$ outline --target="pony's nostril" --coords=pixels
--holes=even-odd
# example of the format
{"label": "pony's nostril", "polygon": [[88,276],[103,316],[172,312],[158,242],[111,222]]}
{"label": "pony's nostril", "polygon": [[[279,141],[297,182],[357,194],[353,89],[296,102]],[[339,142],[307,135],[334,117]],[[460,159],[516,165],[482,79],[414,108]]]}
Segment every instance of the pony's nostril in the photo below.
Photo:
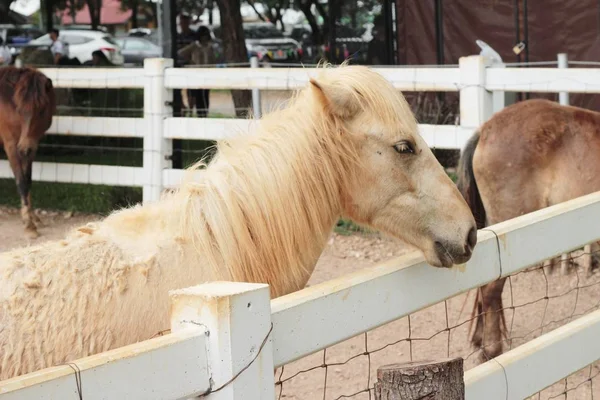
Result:
{"label": "pony's nostril", "polygon": [[477,230],[474,226],[469,232],[467,239],[467,244],[470,250],[472,250],[475,246],[477,242]]}
{"label": "pony's nostril", "polygon": [[446,251],[446,250],[443,244],[439,241],[435,241],[434,244],[436,252],[441,253],[445,253]]}

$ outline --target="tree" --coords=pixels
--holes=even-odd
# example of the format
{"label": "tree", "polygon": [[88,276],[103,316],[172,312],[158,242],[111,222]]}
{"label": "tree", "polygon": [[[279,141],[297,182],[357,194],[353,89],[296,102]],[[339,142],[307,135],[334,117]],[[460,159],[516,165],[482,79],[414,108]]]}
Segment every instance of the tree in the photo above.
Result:
{"label": "tree", "polygon": [[251,6],[257,15],[261,20],[265,22],[269,21],[275,25],[279,22],[282,30],[285,29],[283,21],[283,14],[282,10],[284,10],[290,7],[290,0],[267,0],[261,1],[265,9],[264,15],[260,13],[256,7],[256,4],[254,0],[247,0],[249,5]]}
{"label": "tree", "polygon": [[8,22],[10,21],[9,17],[10,7],[14,0],[0,0],[0,22],[5,23],[3,22]]}
{"label": "tree", "polygon": [[204,11],[207,7],[207,0],[177,0],[177,4],[178,12],[184,12],[190,15],[194,15],[198,16],[203,14]]}
{"label": "tree", "polygon": [[101,18],[100,20],[102,5],[102,0],[86,0],[86,5],[87,3],[90,16],[91,25],[92,29],[97,29],[101,22]]}
{"label": "tree", "polygon": [[[304,13],[307,22],[311,28],[314,43],[319,44],[324,44],[329,33],[329,13],[328,6],[317,0],[300,0],[294,4],[298,9]],[[338,6],[336,22],[343,23],[348,23],[353,28],[360,28],[366,23],[371,21],[376,10],[381,6],[382,0],[361,0],[357,1],[351,1],[341,2]],[[319,25],[319,16],[322,22]]]}
{"label": "tree", "polygon": [[63,11],[68,10],[70,16],[72,21],[74,21],[76,13],[84,7],[86,3],[86,0],[44,0],[52,2],[53,10],[58,11]]}
{"label": "tree", "polygon": [[157,2],[153,1],[145,0],[121,0],[121,10],[125,11],[128,10],[132,10],[131,23],[131,28],[139,28],[139,18],[140,14],[145,15],[147,20],[153,21],[155,26],[158,26],[157,13]]}
{"label": "tree", "polygon": [[[233,63],[247,62],[248,58],[242,21],[240,0],[217,0],[217,4],[219,8],[221,19],[222,38],[224,49],[225,61]],[[242,117],[246,115],[251,103],[251,92],[247,90],[233,90],[232,95],[237,116]]]}

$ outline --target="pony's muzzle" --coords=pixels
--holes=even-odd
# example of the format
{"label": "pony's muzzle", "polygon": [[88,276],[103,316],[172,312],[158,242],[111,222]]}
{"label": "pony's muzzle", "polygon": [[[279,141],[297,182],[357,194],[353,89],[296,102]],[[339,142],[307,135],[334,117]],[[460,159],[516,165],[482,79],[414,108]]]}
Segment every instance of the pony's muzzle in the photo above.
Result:
{"label": "pony's muzzle", "polygon": [[466,253],[468,248],[469,257],[470,256],[477,243],[477,231],[476,227],[472,227],[468,234],[467,239],[465,246],[465,251]]}
{"label": "pony's muzzle", "polygon": [[462,246],[458,246],[442,241],[434,241],[434,250],[439,261],[442,267],[449,268],[453,265],[466,263],[471,257],[477,242],[477,231],[475,227],[470,229],[470,230]]}

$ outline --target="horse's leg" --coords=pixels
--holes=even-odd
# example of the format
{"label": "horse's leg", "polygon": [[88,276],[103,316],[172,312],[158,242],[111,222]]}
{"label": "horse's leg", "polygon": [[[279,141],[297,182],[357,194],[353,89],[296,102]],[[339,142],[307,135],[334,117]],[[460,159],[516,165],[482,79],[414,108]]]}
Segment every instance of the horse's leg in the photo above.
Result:
{"label": "horse's leg", "polygon": [[568,275],[569,271],[570,261],[570,257],[571,257],[570,253],[564,253],[563,255],[562,253],[560,260],[561,270],[561,274],[564,275]]}
{"label": "horse's leg", "polygon": [[25,151],[21,153],[21,159],[24,181],[25,182],[20,189],[21,201],[22,205],[21,210],[21,214],[26,226],[26,232],[32,239],[39,236],[35,222],[39,220],[33,211],[33,206],[31,202],[32,172],[33,154],[27,151]]}
{"label": "horse's leg", "polygon": [[593,242],[587,245],[584,249],[584,268],[588,275],[590,275],[596,270],[600,267],[600,242]]}
{"label": "horse's leg", "polygon": [[24,221],[26,221],[26,228],[31,236],[39,236],[34,222],[40,220],[33,211],[33,206],[31,202],[32,172],[32,165],[37,151],[38,141],[42,135],[38,134],[35,123],[32,123],[32,115],[25,115],[22,120],[21,133],[17,148],[21,163],[25,183],[21,192],[22,207],[21,211]]}
{"label": "horse's leg", "polygon": [[23,222],[25,225],[25,231],[28,237],[35,238],[39,236],[37,229],[31,217],[30,206],[30,195],[31,163],[27,169],[28,163],[22,159],[21,151],[13,144],[5,144],[5,149],[11,168],[15,177],[17,187],[21,200],[21,215]]}
{"label": "horse's leg", "polygon": [[35,213],[33,208],[33,204],[31,199],[32,177],[32,166],[34,157],[32,154],[28,159],[24,161],[25,165],[24,169],[25,171],[25,175],[29,189],[28,194],[29,216],[34,223],[40,226],[45,226],[40,219]]}
{"label": "horse's leg", "polygon": [[481,287],[477,303],[477,310],[479,314],[477,317],[476,328],[471,340],[472,344],[477,348],[481,348],[482,352],[479,357],[479,361],[483,363],[502,354],[503,348],[502,337],[506,336],[506,325],[503,307],[502,292],[507,278],[502,278]]}
{"label": "horse's leg", "polygon": [[474,319],[476,325],[471,338],[471,344],[476,348],[480,348],[482,344],[483,340],[483,334],[482,299],[482,288],[478,288],[476,292],[476,296],[475,303],[472,313],[471,318],[471,324]]}

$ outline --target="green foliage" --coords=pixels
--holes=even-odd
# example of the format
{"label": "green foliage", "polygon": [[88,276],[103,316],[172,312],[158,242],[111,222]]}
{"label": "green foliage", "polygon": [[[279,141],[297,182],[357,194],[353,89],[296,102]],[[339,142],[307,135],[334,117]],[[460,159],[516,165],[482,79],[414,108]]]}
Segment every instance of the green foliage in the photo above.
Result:
{"label": "green foliage", "polygon": [[32,14],[29,17],[31,24],[35,26],[39,26],[41,21],[41,14],[39,9],[38,11],[36,11]]}
{"label": "green foliage", "polygon": [[447,172],[448,175],[453,182],[456,183],[458,178],[457,174],[454,172]]}
{"label": "green foliage", "polygon": [[373,231],[369,229],[357,224],[351,220],[342,218],[337,223],[334,229],[335,232],[341,235],[351,235],[357,233],[372,233]]}
{"label": "green foliage", "polygon": [[[51,210],[59,210],[101,214],[105,215],[116,209],[137,203],[142,201],[142,188],[117,187],[98,185],[70,184],[41,182],[34,182],[32,186],[32,202],[35,208]],[[19,207],[20,201],[14,180],[10,179],[0,179],[0,205]]]}

